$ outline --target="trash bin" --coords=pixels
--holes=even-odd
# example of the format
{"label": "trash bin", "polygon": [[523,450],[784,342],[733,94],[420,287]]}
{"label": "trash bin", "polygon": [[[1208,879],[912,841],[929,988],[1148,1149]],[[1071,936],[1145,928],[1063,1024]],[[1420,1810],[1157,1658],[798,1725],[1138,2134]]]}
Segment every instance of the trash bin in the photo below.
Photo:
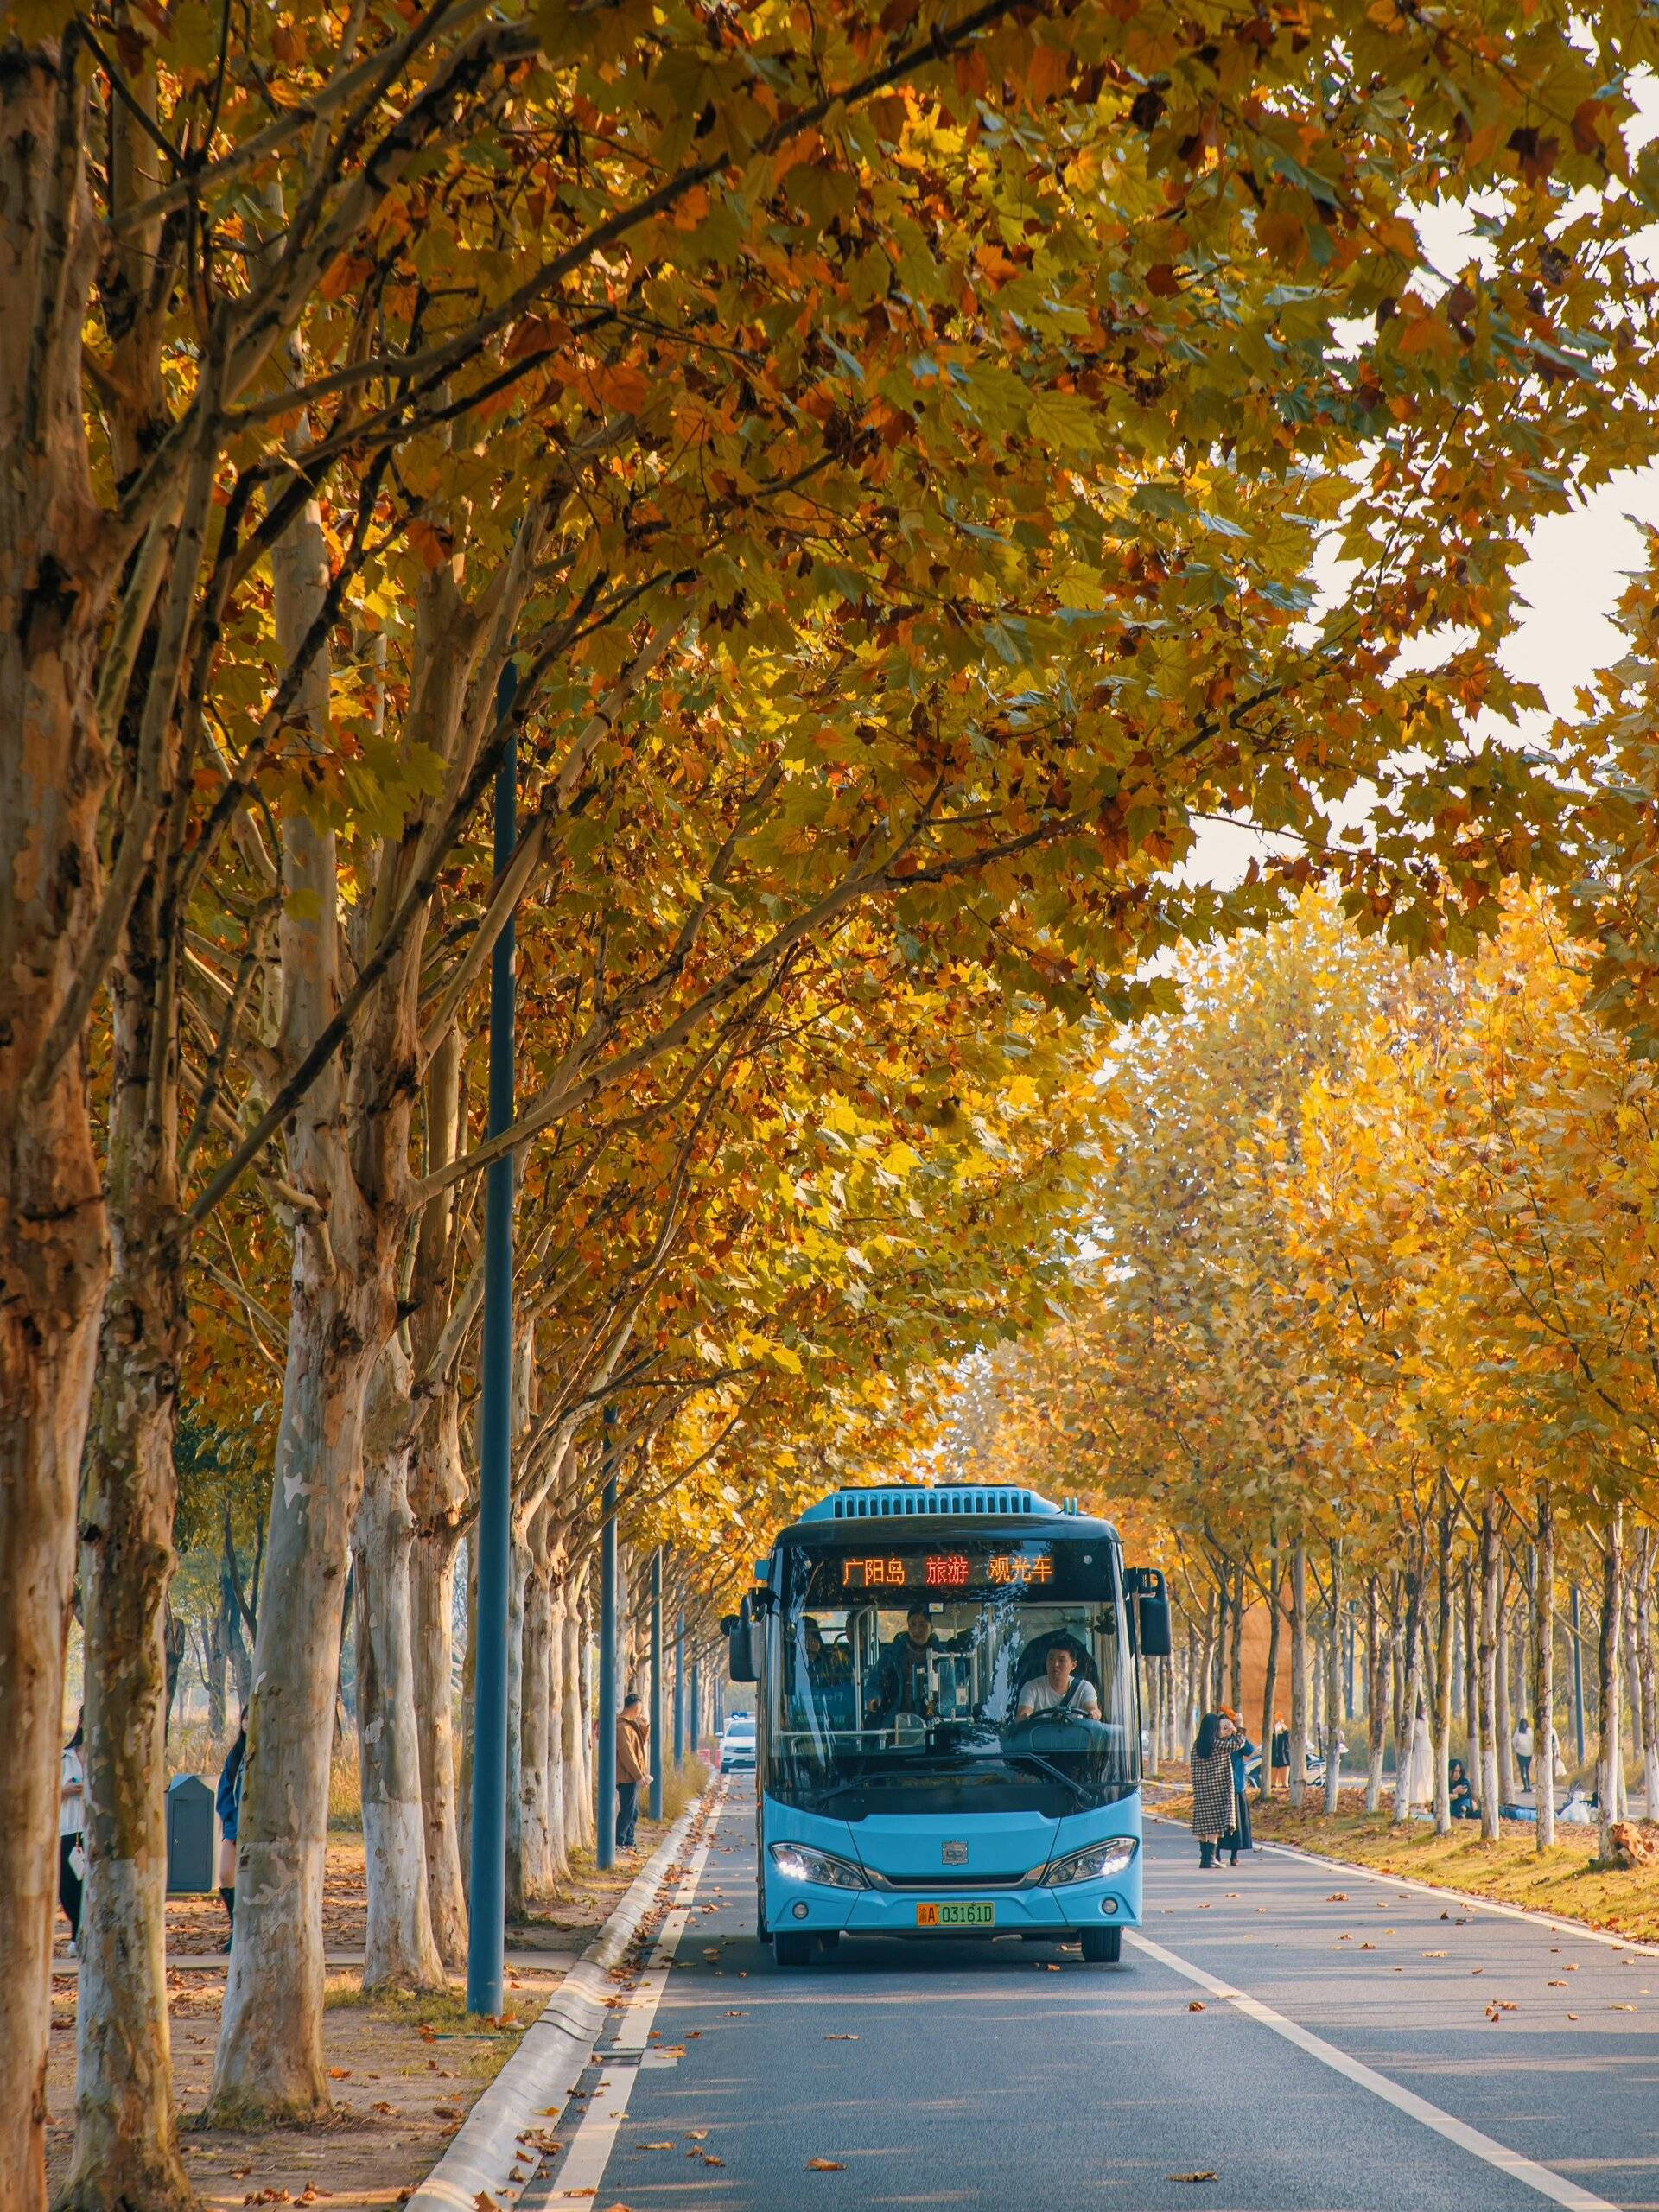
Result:
{"label": "trash bin", "polygon": [[167,1792],[168,1894],[204,1894],[214,1891],[218,1836],[213,1791],[201,1777],[186,1773],[174,1778]]}

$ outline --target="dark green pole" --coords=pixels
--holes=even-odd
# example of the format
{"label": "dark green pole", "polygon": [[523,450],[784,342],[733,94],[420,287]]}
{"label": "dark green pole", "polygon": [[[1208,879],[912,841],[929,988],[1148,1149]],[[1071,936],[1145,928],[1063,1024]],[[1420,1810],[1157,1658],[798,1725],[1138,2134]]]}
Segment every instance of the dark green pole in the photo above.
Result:
{"label": "dark green pole", "polygon": [[[474,1774],[470,1860],[467,2008],[474,2014],[499,2017],[504,2010],[505,1890],[512,1329],[514,1161],[510,1155],[493,1162],[487,1172],[480,1455],[480,1510],[474,1537],[478,1551],[474,1649]],[[512,1126],[515,1093],[515,920],[510,915],[493,948],[488,1130],[494,1135]],[[495,781],[494,867],[499,880],[512,858],[516,842],[516,738],[509,735]],[[510,660],[501,671],[496,702],[498,721],[511,715],[518,685],[518,669]]]}
{"label": "dark green pole", "polygon": [[675,1649],[674,1725],[674,1761],[677,1770],[683,1764],[686,1749],[685,1732],[686,1705],[685,1618],[683,1606],[677,1611]]}
{"label": "dark green pole", "polygon": [[651,1580],[650,1660],[650,1758],[649,1816],[653,1821],[661,1821],[664,1809],[664,1764],[663,1746],[664,1709],[663,1627],[663,1551],[659,1545],[653,1553]]}
{"label": "dark green pole", "polygon": [[694,1758],[701,1753],[702,1710],[701,1661],[699,1654],[694,1651],[690,1672],[690,1748]]}
{"label": "dark green pole", "polygon": [[600,1869],[610,1869],[615,1860],[617,1806],[616,1750],[618,1713],[617,1675],[617,1641],[618,1624],[617,1484],[613,1443],[613,1410],[608,1404],[603,1417],[605,1477],[602,1505],[599,1676],[599,1732],[596,1796],[596,1864]]}

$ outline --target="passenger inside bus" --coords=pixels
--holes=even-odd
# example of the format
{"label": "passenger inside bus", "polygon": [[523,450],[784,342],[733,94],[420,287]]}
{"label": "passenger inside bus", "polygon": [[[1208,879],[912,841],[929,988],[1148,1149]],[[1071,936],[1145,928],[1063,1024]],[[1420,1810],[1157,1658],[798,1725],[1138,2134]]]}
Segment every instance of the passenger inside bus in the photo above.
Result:
{"label": "passenger inside bus", "polygon": [[1039,1657],[1042,1672],[1032,1672],[1018,1691],[1015,1720],[1023,1720],[1044,1713],[1074,1713],[1096,1721],[1101,1719],[1099,1695],[1088,1676],[1093,1664],[1083,1647],[1064,1632],[1037,1642],[1022,1659],[1021,1674]]}
{"label": "passenger inside bus", "polygon": [[930,1662],[942,1655],[966,1649],[970,1637],[969,1630],[943,1642],[934,1635],[931,1616],[925,1606],[914,1606],[907,1612],[906,1630],[890,1643],[877,1675],[875,1691],[867,1707],[867,1719],[875,1726],[884,1726],[899,1713],[926,1717],[934,1694]]}

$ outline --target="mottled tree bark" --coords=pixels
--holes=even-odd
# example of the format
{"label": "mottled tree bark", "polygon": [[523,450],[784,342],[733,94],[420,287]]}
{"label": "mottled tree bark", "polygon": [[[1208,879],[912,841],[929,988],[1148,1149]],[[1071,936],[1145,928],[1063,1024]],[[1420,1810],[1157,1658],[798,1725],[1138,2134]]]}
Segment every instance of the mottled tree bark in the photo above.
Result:
{"label": "mottled tree bark", "polygon": [[112,575],[89,474],[81,378],[81,335],[98,246],[83,162],[85,95],[73,33],[62,41],[9,42],[0,58],[0,1700],[9,1751],[0,1771],[0,1827],[8,1859],[0,1891],[0,2203],[10,2212],[35,2212],[45,2200],[46,2070],[56,1883],[65,1649],[75,1561],[76,1500],[110,1249],[80,1039],[58,1034],[89,951],[102,888],[97,827],[111,763],[93,707],[95,650]]}
{"label": "mottled tree bark", "polygon": [[352,1535],[356,1603],[357,1708],[367,1889],[364,1988],[439,1989],[448,1986],[432,1925],[427,1873],[411,1606],[410,1559],[416,1523],[409,1502],[408,1364],[394,1338],[376,1371],[364,1489]]}
{"label": "mottled tree bark", "polygon": [[170,1684],[165,1637],[176,1490],[175,1457],[179,1374],[187,1334],[183,1226],[178,1209],[177,1042],[171,1030],[168,927],[153,881],[145,887],[113,979],[112,1078],[109,1183],[115,1264],[103,1332],[95,1410],[84,1474],[80,1553],[85,1656],[85,1839],[88,1871],[81,1926],[75,2150],[61,2207],[143,2207],[146,2212],[194,2201],[178,2151],[173,2101],[165,1951],[166,1843],[165,1735]]}
{"label": "mottled tree bark", "polygon": [[1534,1596],[1534,1669],[1535,1796],[1537,1815],[1535,1846],[1541,1852],[1554,1844],[1555,1732],[1554,1728],[1554,1528],[1551,1492],[1548,1479],[1541,1477],[1537,1487],[1537,1539]]}
{"label": "mottled tree bark", "polygon": [[1309,1685],[1308,1622],[1306,1547],[1300,1535],[1293,1544],[1290,1570],[1291,1599],[1291,1698],[1289,1800],[1293,1808],[1300,1810],[1305,1793],[1308,1737]]}

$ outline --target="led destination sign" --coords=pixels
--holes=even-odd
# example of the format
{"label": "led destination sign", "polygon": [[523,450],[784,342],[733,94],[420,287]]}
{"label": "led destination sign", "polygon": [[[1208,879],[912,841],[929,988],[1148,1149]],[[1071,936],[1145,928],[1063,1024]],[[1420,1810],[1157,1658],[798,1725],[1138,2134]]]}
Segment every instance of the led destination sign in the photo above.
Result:
{"label": "led destination sign", "polygon": [[974,1560],[965,1552],[849,1557],[841,1561],[841,1586],[843,1590],[926,1589],[941,1591],[966,1588],[977,1579],[998,1586],[1050,1584],[1053,1578],[1053,1560],[1046,1550],[1017,1553],[992,1554],[980,1560],[981,1574],[976,1578]]}

